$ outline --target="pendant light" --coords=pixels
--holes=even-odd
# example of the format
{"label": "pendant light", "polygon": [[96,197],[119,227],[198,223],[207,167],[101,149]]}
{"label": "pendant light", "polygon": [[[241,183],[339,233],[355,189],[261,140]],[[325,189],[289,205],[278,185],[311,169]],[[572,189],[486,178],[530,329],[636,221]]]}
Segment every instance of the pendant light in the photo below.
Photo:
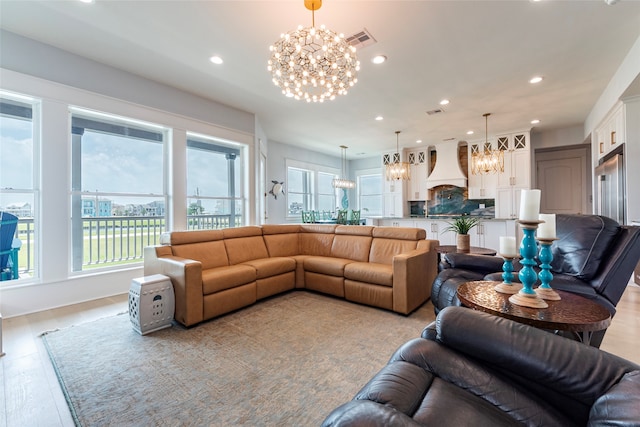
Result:
{"label": "pendant light", "polygon": [[385,176],[387,181],[406,180],[410,180],[410,166],[408,162],[401,162],[401,154],[399,150],[399,135],[401,131],[396,131],[396,152],[393,157],[393,161],[390,161],[386,166],[386,172]]}

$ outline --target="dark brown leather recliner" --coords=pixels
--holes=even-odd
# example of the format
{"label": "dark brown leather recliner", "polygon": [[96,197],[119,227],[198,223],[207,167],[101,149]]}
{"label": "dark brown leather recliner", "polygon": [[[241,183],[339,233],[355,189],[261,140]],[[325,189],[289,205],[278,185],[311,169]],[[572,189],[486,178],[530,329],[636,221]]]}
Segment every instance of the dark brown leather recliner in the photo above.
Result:
{"label": "dark brown leather recliner", "polygon": [[458,307],[450,307],[441,311],[436,320],[423,331],[422,337],[408,342],[398,349],[385,367],[368,382],[352,400],[335,409],[324,421],[324,427],[355,426],[544,426],[638,426],[640,422],[640,366],[595,348],[490,314]]}
{"label": "dark brown leather recliner", "polygon": [[[551,285],[554,289],[575,293],[594,300],[607,308],[613,317],[616,312],[615,308],[623,293],[636,265],[640,259],[640,227],[622,226],[610,218],[594,215],[565,215],[556,216],[557,239],[552,246],[553,260],[551,264],[553,277]],[[493,280],[502,281],[502,258],[452,253],[443,256],[439,268],[440,272],[433,283],[431,297],[436,314],[445,307],[461,305],[456,293],[459,286],[468,281],[479,280]],[[598,331],[592,336],[591,345],[598,348],[606,331]],[[518,280],[517,273],[522,266],[514,261],[514,281]]]}

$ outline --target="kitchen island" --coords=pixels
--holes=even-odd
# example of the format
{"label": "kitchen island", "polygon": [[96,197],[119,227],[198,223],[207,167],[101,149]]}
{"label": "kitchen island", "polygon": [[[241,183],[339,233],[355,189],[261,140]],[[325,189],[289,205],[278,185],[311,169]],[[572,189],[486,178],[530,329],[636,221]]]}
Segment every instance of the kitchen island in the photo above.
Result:
{"label": "kitchen island", "polygon": [[[427,239],[435,239],[440,241],[440,245],[456,245],[456,233],[452,231],[445,231],[449,226],[451,221],[455,216],[448,217],[444,216],[438,216],[436,217],[396,217],[392,218],[378,217],[370,217],[366,218],[367,225],[391,226],[400,227],[415,227],[425,229],[427,233]],[[487,217],[480,217],[481,219],[479,224],[470,230],[471,241],[471,245],[481,247],[488,248],[499,251],[499,240],[500,236],[510,236],[515,237],[518,241],[519,232],[516,219],[503,219]]]}

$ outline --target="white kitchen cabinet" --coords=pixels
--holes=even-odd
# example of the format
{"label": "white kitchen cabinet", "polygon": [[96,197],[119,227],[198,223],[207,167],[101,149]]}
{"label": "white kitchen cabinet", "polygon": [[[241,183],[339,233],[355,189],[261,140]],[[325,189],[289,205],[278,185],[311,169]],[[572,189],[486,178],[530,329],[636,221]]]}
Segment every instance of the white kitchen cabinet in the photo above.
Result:
{"label": "white kitchen cabinet", "polygon": [[405,208],[404,210],[405,203],[402,194],[394,193],[383,193],[383,217],[401,217],[405,216]]}
{"label": "white kitchen cabinet", "polygon": [[412,201],[424,201],[428,199],[427,183],[428,171],[427,154],[426,150],[416,150],[407,152],[407,159],[410,165],[411,178],[407,185],[407,200]]}
{"label": "white kitchen cabinet", "polygon": [[470,143],[468,151],[468,199],[495,199],[497,182],[497,173],[483,174],[472,174],[472,158],[474,154],[485,150],[486,149],[495,149],[495,143],[491,141],[486,141],[479,143]]}
{"label": "white kitchen cabinet", "polygon": [[415,227],[422,228],[427,232],[426,239],[440,240],[440,245],[456,245],[456,233],[451,231],[445,231],[449,224],[446,220],[417,219],[415,222]]}
{"label": "white kitchen cabinet", "polygon": [[611,151],[615,149],[625,142],[626,133],[625,118],[625,105],[619,102],[605,118],[600,126],[598,126],[594,132],[596,140],[598,153],[599,158],[603,157]]}
{"label": "white kitchen cabinet", "polygon": [[408,227],[412,228],[415,227],[415,223],[413,220],[405,219],[394,219],[387,218],[380,220],[378,225],[382,226],[397,227]]}
{"label": "white kitchen cabinet", "polygon": [[501,236],[515,236],[515,220],[483,220],[475,227],[471,229],[470,234],[471,246],[475,246],[492,249],[498,252],[499,250],[499,241]]}
{"label": "white kitchen cabinet", "polygon": [[497,137],[497,148],[504,152],[504,172],[497,174],[497,182],[495,202],[496,210],[496,218],[517,218],[519,211],[520,190],[531,188],[531,152],[529,131],[524,131]]}
{"label": "white kitchen cabinet", "polygon": [[387,181],[385,178],[385,169],[386,165],[400,159],[400,153],[385,153],[382,157],[382,165],[383,187],[382,191],[383,205],[383,217],[403,217],[406,213],[406,204],[404,198],[406,184],[405,181]]}

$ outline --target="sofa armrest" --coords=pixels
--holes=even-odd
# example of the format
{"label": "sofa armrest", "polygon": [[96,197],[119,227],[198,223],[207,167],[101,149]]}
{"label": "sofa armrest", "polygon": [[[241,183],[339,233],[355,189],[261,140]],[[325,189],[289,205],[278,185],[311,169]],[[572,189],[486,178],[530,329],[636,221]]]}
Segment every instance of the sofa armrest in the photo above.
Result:
{"label": "sofa armrest", "polygon": [[406,253],[395,255],[392,262],[393,272],[393,311],[405,314],[408,314],[429,299],[431,292],[431,285],[437,274],[437,255],[435,251],[428,251],[417,249]]}
{"label": "sofa armrest", "polygon": [[[525,325],[500,317],[460,307],[448,307],[441,311],[436,321],[437,335],[435,340],[448,347],[493,367],[514,380],[523,384],[536,384],[537,394],[551,405],[567,404],[571,401],[576,401],[588,408],[592,406],[597,398],[604,394],[622,379],[627,373],[640,370],[640,366],[616,356],[586,345]],[[564,402],[557,402],[560,396],[566,398]],[[429,339],[429,334],[425,332],[424,337]]]}
{"label": "sofa armrest", "polygon": [[170,277],[174,289],[175,299],[175,320],[186,326],[192,326],[204,320],[204,310],[202,276],[202,264],[198,261],[172,256],[162,257],[157,259],[159,269],[159,273]]}
{"label": "sofa armrest", "polygon": [[393,408],[380,403],[367,400],[353,400],[344,404],[332,411],[330,415],[322,422],[322,427],[356,426],[379,427],[395,426],[400,427],[417,427],[421,425],[405,414]]}
{"label": "sofa armrest", "polygon": [[[502,271],[503,259],[499,257],[482,255],[478,255],[459,253],[448,253],[443,255],[443,260],[442,265],[443,269],[452,268],[474,271],[485,274]],[[516,262],[514,266],[516,267]]]}

